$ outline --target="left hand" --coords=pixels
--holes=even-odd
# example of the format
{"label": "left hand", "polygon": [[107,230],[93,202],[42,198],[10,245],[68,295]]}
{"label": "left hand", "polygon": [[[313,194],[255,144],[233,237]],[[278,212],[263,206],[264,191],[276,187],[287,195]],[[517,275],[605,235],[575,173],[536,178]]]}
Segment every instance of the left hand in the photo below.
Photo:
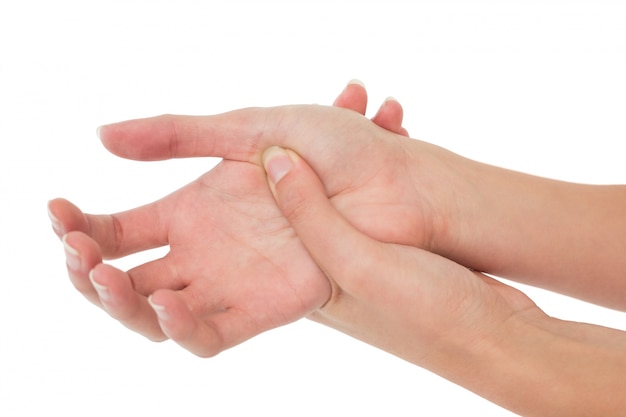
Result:
{"label": "left hand", "polygon": [[[129,328],[155,340],[171,338],[189,350],[201,356],[210,356],[268,329],[288,323],[311,313],[328,299],[330,290],[327,280],[310,258],[277,208],[266,185],[264,172],[261,166],[225,159],[214,169],[189,185],[159,201],[136,209],[110,216],[84,214],[68,201],[59,199],[51,202],[49,208],[55,230],[65,243],[70,278],[79,291]],[[116,258],[138,251],[169,244],[171,252],[165,257],[124,272],[102,263],[103,258]],[[367,100],[365,89],[356,85],[348,85],[336,104],[364,113]],[[382,106],[374,120],[401,133],[402,109],[396,101]],[[154,310],[148,305],[148,294]]]}
{"label": "left hand", "polygon": [[[155,340],[169,337],[187,349],[201,356],[210,356],[266,330],[292,322],[311,313],[328,299],[330,291],[328,281],[311,259],[274,203],[261,166],[223,160],[218,166],[195,181],[161,200],[140,208],[112,216],[85,216],[67,201],[57,199],[51,203],[51,210],[62,226],[73,230],[64,236],[68,261],[68,271],[76,287],[89,298],[127,326]],[[102,256],[115,257],[147,248],[167,244],[171,247],[167,256],[124,272],[102,263]],[[145,297],[151,294],[152,303],[159,316],[157,320]]]}

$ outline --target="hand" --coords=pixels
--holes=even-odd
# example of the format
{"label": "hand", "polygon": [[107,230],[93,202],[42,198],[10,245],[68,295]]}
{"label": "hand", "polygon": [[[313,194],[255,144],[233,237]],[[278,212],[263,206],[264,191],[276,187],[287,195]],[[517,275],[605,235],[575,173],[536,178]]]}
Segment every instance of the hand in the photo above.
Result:
{"label": "hand", "polygon": [[[333,289],[330,300],[312,318],[425,368],[521,415],[622,415],[626,404],[624,374],[626,367],[626,333],[604,327],[553,319],[544,313],[520,291],[435,254],[417,248],[376,241],[355,229],[326,196],[324,185],[307,164],[294,152],[276,147],[267,150],[263,157],[270,186],[280,208],[313,258],[326,273]],[[325,225],[324,233],[319,233],[319,224]]]}
{"label": "hand", "polygon": [[[82,293],[129,327],[155,340],[170,337],[189,350],[201,356],[210,356],[261,332],[296,320],[310,313],[325,302],[329,295],[328,281],[313,262],[273,202],[261,166],[224,160],[217,167],[185,187],[157,202],[113,216],[84,215],[67,201],[57,200],[50,203],[50,209],[56,219],[58,231],[72,230],[63,236],[68,258],[68,272],[74,284]],[[126,273],[102,263],[102,257],[115,258],[143,249],[167,244],[171,247],[166,257],[139,266]],[[151,294],[152,303],[159,316],[158,322],[145,297]]]}
{"label": "hand", "polygon": [[[324,303],[328,296],[328,283],[291,233],[281,234],[288,226],[276,208],[264,182],[264,175],[261,168],[225,160],[212,171],[186,187],[156,203],[112,216],[85,215],[68,201],[60,200],[51,201],[50,212],[58,235],[63,236],[68,256],[68,272],[74,284],[84,295],[130,328],[154,340],[161,340],[168,336],[195,353],[206,356],[216,353],[262,331],[298,319]],[[113,258],[169,243],[171,251],[165,258],[138,267],[126,273],[101,263],[103,258]],[[402,109],[397,101],[387,100],[373,120],[401,133]],[[335,103],[364,113],[367,100],[366,92],[361,86],[350,84]],[[161,317],[158,322],[146,299],[152,293],[152,304]],[[193,320],[179,320],[191,324],[186,327],[175,324],[180,317]],[[232,213],[236,213],[245,220],[232,223]],[[207,254],[219,262],[206,262]],[[268,235],[276,235],[271,239],[258,238]]]}
{"label": "hand", "polygon": [[[305,161],[294,152],[274,147],[265,152],[263,158],[271,188],[278,205],[315,261],[327,274],[333,290],[330,300],[312,318],[414,363],[446,376],[458,365],[448,361],[463,359],[453,356],[468,346],[476,347],[478,351],[492,348],[499,338],[506,336],[512,318],[522,316],[530,320],[546,317],[529,298],[517,290],[438,255],[413,247],[376,241],[357,230],[334,206],[327,197],[324,185]],[[319,232],[320,224],[324,224],[324,233]]]}
{"label": "hand", "polygon": [[[443,193],[439,182],[445,182],[451,188],[458,181],[435,166],[444,163],[452,163],[451,159],[463,159],[438,147],[405,137],[406,131],[401,125],[402,109],[396,100],[387,100],[371,122],[357,113],[364,113],[367,100],[365,89],[352,83],[336,102],[357,112],[319,106],[290,106],[268,109],[246,109],[210,117],[165,116],[119,123],[102,127],[100,132],[103,143],[112,152],[125,158],[147,160],[200,156],[215,156],[230,160],[260,165],[260,153],[268,147],[277,144],[294,148],[307,157],[319,172],[325,182],[334,204],[361,230],[379,239],[413,245],[430,249],[443,218],[455,218],[447,213],[458,204],[445,204],[441,200],[455,200],[447,187]],[[314,136],[318,131],[322,139]],[[346,166],[344,160],[352,161]],[[375,124],[380,123],[384,130]]]}
{"label": "hand", "polygon": [[[389,97],[383,103],[376,114],[371,120],[377,125],[389,131],[408,137],[408,131],[402,126],[403,116],[403,109],[399,102],[391,97]],[[363,84],[357,80],[352,80],[346,87],[333,103],[333,106],[352,110],[364,115],[366,111],[368,98],[366,90]]]}

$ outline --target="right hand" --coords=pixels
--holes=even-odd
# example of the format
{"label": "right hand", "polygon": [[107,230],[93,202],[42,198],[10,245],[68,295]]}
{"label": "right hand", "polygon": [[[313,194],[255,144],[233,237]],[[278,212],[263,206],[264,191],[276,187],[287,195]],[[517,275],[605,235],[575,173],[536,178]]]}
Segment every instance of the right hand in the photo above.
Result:
{"label": "right hand", "polygon": [[334,206],[328,198],[323,184],[308,164],[293,151],[273,147],[266,151],[263,159],[270,187],[279,207],[315,261],[331,281],[332,294],[325,306],[314,314],[312,318],[414,363],[445,375],[451,369],[446,369],[446,355],[461,347],[492,343],[504,334],[513,317],[522,316],[533,319],[546,316],[531,300],[518,290],[440,256],[418,248],[376,241],[357,230]]}

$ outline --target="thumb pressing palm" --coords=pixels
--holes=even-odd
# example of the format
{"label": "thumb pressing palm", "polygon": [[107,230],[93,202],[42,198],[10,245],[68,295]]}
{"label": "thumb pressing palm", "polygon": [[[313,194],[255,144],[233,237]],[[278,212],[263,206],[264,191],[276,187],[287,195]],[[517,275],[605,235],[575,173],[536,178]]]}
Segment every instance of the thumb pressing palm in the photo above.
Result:
{"label": "thumb pressing palm", "polygon": [[314,260],[326,274],[331,283],[332,291],[329,301],[312,318],[421,366],[445,373],[446,355],[431,355],[434,349],[446,351],[450,347],[492,340],[504,328],[503,324],[513,315],[522,311],[542,314],[526,296],[517,290],[435,254],[413,247],[379,242],[358,231],[337,211],[327,196],[324,186],[310,166],[295,152],[272,146],[262,156],[270,187],[279,207]]}

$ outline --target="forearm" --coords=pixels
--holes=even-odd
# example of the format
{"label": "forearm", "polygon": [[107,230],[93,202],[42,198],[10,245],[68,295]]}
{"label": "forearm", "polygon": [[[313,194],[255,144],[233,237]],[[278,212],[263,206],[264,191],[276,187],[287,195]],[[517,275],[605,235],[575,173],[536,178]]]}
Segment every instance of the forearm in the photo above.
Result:
{"label": "forearm", "polygon": [[617,309],[626,310],[626,204],[626,186],[597,186],[567,183],[528,175],[466,160],[463,167],[465,174],[465,191],[459,193],[461,215],[453,220],[448,230],[448,249],[442,248],[443,254],[471,268],[520,281],[532,285],[542,287]]}
{"label": "forearm", "polygon": [[461,339],[457,344],[457,350],[448,356],[442,355],[442,362],[433,366],[433,371],[508,409],[525,416],[626,416],[626,333],[611,329],[586,324],[567,322],[545,317],[539,320],[527,322],[514,319],[507,322],[508,328],[494,340],[489,340],[482,344],[466,345]]}
{"label": "forearm", "polygon": [[[419,317],[406,313],[411,310],[396,299],[396,303],[359,300],[347,295],[342,300],[342,307],[315,314],[312,318],[318,321],[424,368],[485,398],[507,409],[524,416],[615,416],[626,416],[626,332],[588,324],[563,321],[549,317],[535,307],[507,317],[494,305],[489,308],[495,315],[472,325],[424,332]],[[469,313],[457,322],[463,323]]]}
{"label": "forearm", "polygon": [[[623,377],[626,372],[626,333],[590,325],[562,322],[548,317],[527,297],[518,290],[427,250],[377,241],[368,237],[353,226],[339,213],[327,197],[324,186],[311,169],[297,154],[274,148],[265,153],[263,162],[277,203],[311,256],[325,273],[331,286],[330,296],[325,304],[311,314],[311,318],[436,373],[514,411],[527,415],[615,415],[626,412],[626,382]],[[319,224],[324,224],[326,233],[319,232]]]}

